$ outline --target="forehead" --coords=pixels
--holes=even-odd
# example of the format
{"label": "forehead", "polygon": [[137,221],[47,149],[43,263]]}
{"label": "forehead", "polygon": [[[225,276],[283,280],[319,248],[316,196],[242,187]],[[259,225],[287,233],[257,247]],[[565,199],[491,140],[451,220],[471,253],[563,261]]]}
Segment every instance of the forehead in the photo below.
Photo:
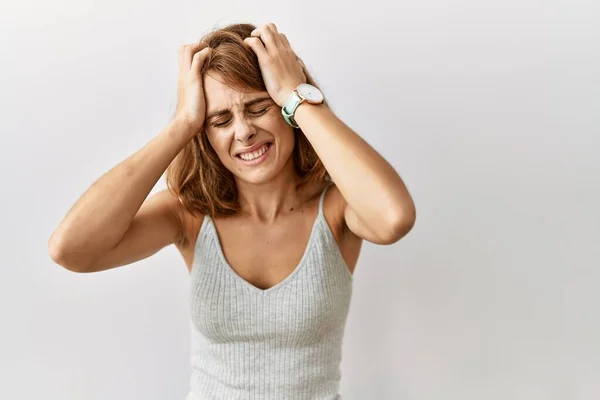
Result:
{"label": "forehead", "polygon": [[243,92],[232,88],[222,82],[218,75],[214,76],[205,73],[203,80],[206,104],[207,114],[224,109],[231,109],[235,107],[243,107],[244,103],[257,98],[263,97],[269,93],[265,91],[253,91]]}

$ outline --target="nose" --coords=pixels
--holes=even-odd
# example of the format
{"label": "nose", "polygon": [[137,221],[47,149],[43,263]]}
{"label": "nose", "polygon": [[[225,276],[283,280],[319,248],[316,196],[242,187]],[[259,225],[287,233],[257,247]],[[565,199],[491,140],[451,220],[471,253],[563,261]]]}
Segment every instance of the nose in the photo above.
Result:
{"label": "nose", "polygon": [[235,130],[235,139],[240,142],[245,144],[251,141],[255,138],[256,134],[256,127],[249,122],[247,118],[238,118],[238,122],[236,123]]}

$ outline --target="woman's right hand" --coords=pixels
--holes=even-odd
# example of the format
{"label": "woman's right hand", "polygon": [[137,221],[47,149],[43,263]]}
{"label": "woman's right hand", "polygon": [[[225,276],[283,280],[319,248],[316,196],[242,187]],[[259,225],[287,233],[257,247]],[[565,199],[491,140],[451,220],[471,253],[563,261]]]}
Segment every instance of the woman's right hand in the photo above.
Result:
{"label": "woman's right hand", "polygon": [[207,57],[213,50],[203,43],[195,43],[181,46],[179,50],[179,65],[177,107],[175,114],[175,119],[184,121],[195,134],[201,131],[204,125],[206,113],[206,105],[201,71]]}

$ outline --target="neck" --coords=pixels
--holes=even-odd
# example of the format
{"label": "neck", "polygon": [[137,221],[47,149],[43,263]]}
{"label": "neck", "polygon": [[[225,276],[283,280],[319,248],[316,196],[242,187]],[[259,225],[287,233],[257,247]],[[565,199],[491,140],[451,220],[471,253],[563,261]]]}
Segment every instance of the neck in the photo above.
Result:
{"label": "neck", "polygon": [[258,184],[250,183],[242,181],[236,178],[236,182],[240,207],[240,214],[262,222],[273,222],[279,215],[290,211],[298,207],[299,202],[299,178],[296,174],[292,159],[276,177],[268,181]]}

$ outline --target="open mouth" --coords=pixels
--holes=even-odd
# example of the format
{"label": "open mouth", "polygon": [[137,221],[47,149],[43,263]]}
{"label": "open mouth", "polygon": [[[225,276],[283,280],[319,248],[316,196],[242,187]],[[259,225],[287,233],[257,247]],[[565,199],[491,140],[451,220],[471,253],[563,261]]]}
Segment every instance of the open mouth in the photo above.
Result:
{"label": "open mouth", "polygon": [[259,148],[253,151],[241,153],[236,155],[236,159],[237,158],[246,164],[256,164],[262,161],[267,157],[272,144],[271,142],[267,142]]}

